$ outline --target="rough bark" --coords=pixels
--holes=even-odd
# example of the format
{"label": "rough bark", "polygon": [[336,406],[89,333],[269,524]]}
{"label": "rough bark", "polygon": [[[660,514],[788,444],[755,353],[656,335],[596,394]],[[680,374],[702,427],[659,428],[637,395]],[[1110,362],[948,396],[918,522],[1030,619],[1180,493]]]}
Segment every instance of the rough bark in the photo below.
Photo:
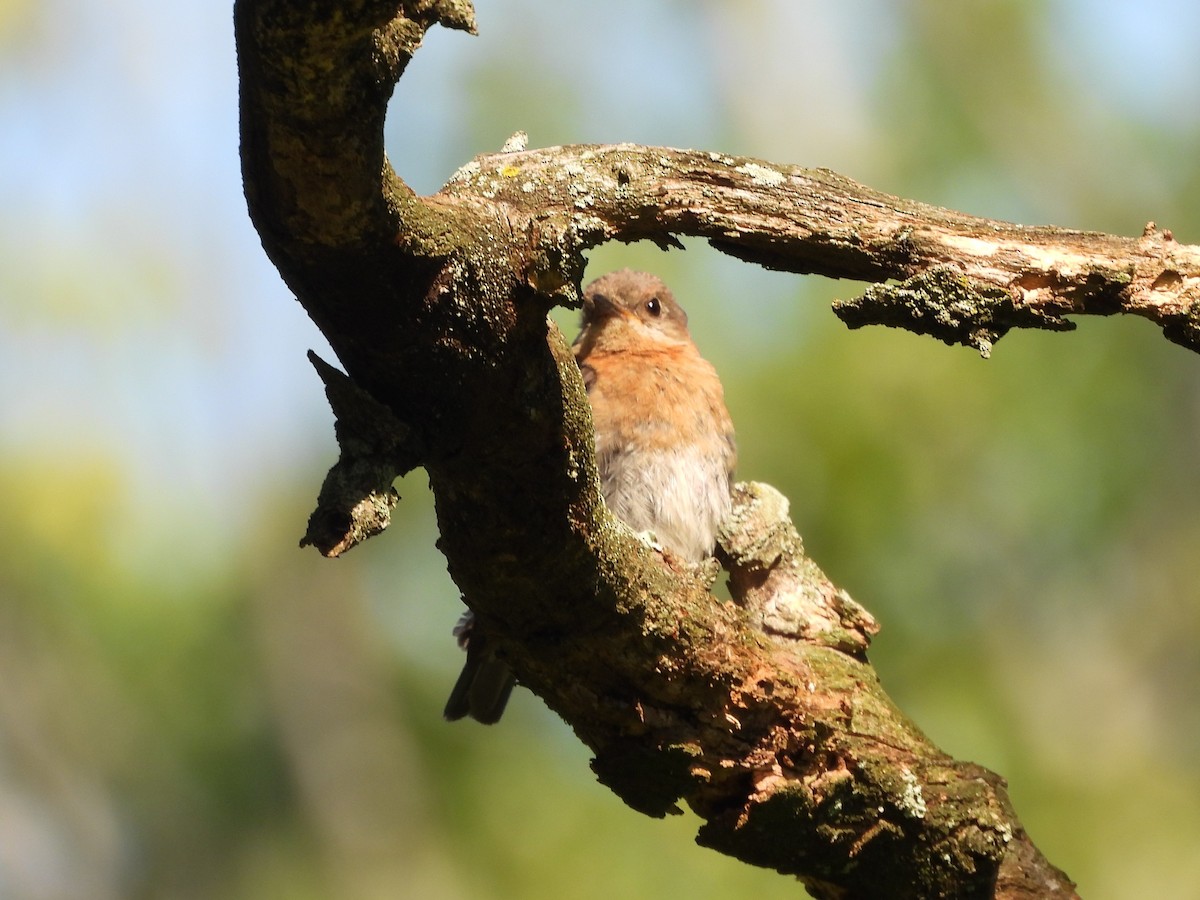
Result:
{"label": "rough bark", "polygon": [[442,549],[452,578],[523,682],[564,718],[593,752],[597,776],[635,809],[660,816],[687,802],[704,820],[698,840],[746,861],[798,875],[817,897],[1073,897],[1071,882],[1041,855],[1018,823],[999,776],[942,754],[892,705],[865,657],[875,622],[806,558],[780,495],[763,485],[742,485],[721,545],[736,604],[721,604],[708,593],[719,569],[681,570],[614,521],[599,497],[586,396],[566,342],[545,317],[552,305],[577,303],[584,251],[604,241],[702,236],[724,252],[773,268],[873,281],[877,286],[837,311],[850,325],[892,324],[987,351],[1011,327],[1068,328],[1064,315],[1126,312],[1148,317],[1183,346],[1200,349],[1200,251],[1150,226],[1142,237],[1126,238],[988,221],[880,194],[832,173],[708,153],[622,145],[525,150],[521,140],[465,164],[439,193],[419,198],[393,173],[382,152],[385,103],[425,30],[436,23],[473,31],[472,10],[465,0],[318,3],[313,0],[238,0],[235,15],[241,88],[242,161],[247,203],[267,253],[333,347],[347,374],[314,359],[337,418],[341,458],[326,480],[304,541],[333,556],[386,527],[396,475],[424,465],[435,495]]}

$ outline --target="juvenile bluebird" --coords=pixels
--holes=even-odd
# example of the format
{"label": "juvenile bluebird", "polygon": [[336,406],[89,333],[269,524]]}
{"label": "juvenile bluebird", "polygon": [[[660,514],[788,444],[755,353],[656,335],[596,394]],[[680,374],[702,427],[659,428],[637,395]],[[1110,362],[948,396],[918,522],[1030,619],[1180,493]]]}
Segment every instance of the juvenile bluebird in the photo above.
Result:
{"label": "juvenile bluebird", "polygon": [[[602,494],[609,509],[635,532],[649,533],[665,553],[692,565],[705,561],[715,549],[717,529],[731,508],[730,486],[736,461],[736,443],[721,384],[714,367],[701,356],[687,329],[687,316],[665,284],[656,276],[626,269],[601,276],[585,288],[581,331],[573,346],[592,408],[596,455]],[[499,719],[515,681],[509,669],[472,629],[472,617],[468,611],[454,631],[468,659],[443,713],[449,721],[468,716],[490,725]]]}

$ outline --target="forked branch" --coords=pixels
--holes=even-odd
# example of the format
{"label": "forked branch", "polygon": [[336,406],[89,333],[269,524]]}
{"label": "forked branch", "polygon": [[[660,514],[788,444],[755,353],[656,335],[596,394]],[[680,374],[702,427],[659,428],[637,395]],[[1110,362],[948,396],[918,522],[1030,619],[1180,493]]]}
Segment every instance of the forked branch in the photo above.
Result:
{"label": "forked branch", "polygon": [[562,715],[593,752],[596,774],[634,808],[659,816],[686,802],[704,818],[700,841],[750,862],[797,875],[819,897],[1072,897],[1071,882],[1041,856],[1015,818],[999,776],[942,754],[892,705],[865,658],[874,620],[807,560],[780,496],[764,486],[743,485],[721,546],[739,604],[721,604],[708,591],[718,571],[677,568],[614,521],[599,498],[587,402],[573,357],[545,314],[555,304],[576,302],[586,250],[608,240],[704,238],[725,252],[768,267],[875,282],[864,296],[837,309],[848,324],[895,324],[986,351],[1012,327],[1067,328],[1071,315],[1127,313],[1148,317],[1184,347],[1200,349],[1200,251],[1155,228],[1129,238],[993,222],[877,193],[833,173],[707,153],[625,145],[524,149],[521,141],[467,163],[437,195],[419,198],[393,173],[382,151],[385,102],[425,30],[437,22],[473,31],[466,0],[391,1],[238,0],[235,13],[241,81],[242,158],[248,205],[267,252],[335,350],[347,374],[317,363],[336,414],[342,458],[322,491],[306,540],[333,556],[386,526],[393,477],[419,464],[427,469],[437,505],[441,548],[456,584],[523,683]]}

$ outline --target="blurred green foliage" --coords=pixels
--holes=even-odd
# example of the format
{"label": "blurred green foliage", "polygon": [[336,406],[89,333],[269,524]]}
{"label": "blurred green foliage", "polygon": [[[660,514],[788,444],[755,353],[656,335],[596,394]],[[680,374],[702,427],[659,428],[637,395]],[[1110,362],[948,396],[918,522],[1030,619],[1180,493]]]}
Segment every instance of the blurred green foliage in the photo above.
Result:
{"label": "blurred green foliage", "polygon": [[[236,100],[229,14],[220,5],[119,2],[102,11],[66,1],[0,4],[3,215],[0,224],[0,706],[0,897],[536,898],[797,896],[796,883],[693,847],[694,817],[658,822],[638,817],[593,781],[582,746],[535,699],[520,691],[501,726],[445,725],[439,709],[460,660],[449,634],[458,598],[434,549],[436,522],[421,472],[402,479],[399,518],[388,533],[335,564],[294,548],[334,445],[318,382],[302,359],[319,338],[278,282],[245,219],[236,166]],[[740,438],[740,474],[783,489],[813,557],[884,624],[872,657],[897,701],[944,749],[1000,771],[1034,840],[1094,898],[1191,895],[1200,890],[1200,595],[1200,361],[1137,320],[1083,320],[1074,334],[1010,334],[989,360],[903,333],[844,330],[827,305],[859,287],[737,265],[693,241],[685,253],[611,245],[592,254],[591,274],[627,264],[660,271],[688,309],[698,343],[722,373]],[[533,144],[625,140],[695,146],[837,169],[881,189],[990,216],[1136,234],[1153,217],[1187,243],[1200,243],[1198,13],[1184,2],[1095,6],[1066,2],[792,4],[757,0],[579,6],[502,0],[479,3],[480,38],[432,33],[396,92],[388,141],[398,172],[430,191],[461,163],[526,128]]]}

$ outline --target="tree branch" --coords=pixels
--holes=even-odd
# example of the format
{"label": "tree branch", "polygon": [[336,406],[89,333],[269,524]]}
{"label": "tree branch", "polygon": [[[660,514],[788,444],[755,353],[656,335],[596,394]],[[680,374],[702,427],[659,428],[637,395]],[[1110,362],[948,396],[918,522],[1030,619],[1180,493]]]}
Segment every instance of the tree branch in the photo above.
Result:
{"label": "tree branch", "polygon": [[1149,223],[1139,239],[1050,227],[1031,227],[977,217],[883,194],[832,172],[711,153],[629,145],[563,147],[481,156],[458,171],[444,190],[452,197],[481,196],[508,207],[511,218],[535,215],[539,224],[569,247],[577,241],[589,246],[608,240],[666,239],[677,234],[704,237],[720,251],[773,269],[877,282],[895,279],[900,285],[878,285],[856,300],[841,303],[834,309],[851,328],[880,323],[978,348],[986,357],[995,341],[1011,328],[1071,329],[1064,315],[1129,313],[1156,321],[1170,340],[1200,351],[1200,248],[1176,243],[1171,233]]}
{"label": "tree branch", "polygon": [[567,343],[545,316],[552,305],[577,302],[585,250],[606,241],[702,236],[724,252],[770,267],[880,283],[838,313],[852,325],[893,324],[987,351],[1011,327],[1066,328],[1066,315],[1126,312],[1149,318],[1183,346],[1200,349],[1200,252],[1153,228],[1137,239],[997,223],[880,194],[833,173],[697,152],[620,145],[523,150],[520,143],[470,162],[435,196],[418,197],[394,175],[382,154],[385,101],[425,30],[436,22],[473,30],[466,2],[344,2],[333,8],[308,0],[238,0],[235,15],[241,82],[242,156],[248,206],[266,250],[335,350],[348,375],[315,361],[335,411],[342,455],[321,493],[306,539],[333,556],[386,526],[392,477],[420,464],[429,471],[449,573],[523,682],[562,716],[593,752],[596,774],[635,809],[661,816],[685,802],[704,818],[700,842],[756,864],[799,875],[818,897],[1073,897],[1070,881],[1041,856],[1019,824],[998,776],[940,753],[892,704],[865,658],[874,620],[807,560],[780,496],[762,485],[742,485],[721,545],[737,604],[722,604],[708,593],[718,569],[683,570],[648,547],[612,518],[599,497],[587,400]]}

